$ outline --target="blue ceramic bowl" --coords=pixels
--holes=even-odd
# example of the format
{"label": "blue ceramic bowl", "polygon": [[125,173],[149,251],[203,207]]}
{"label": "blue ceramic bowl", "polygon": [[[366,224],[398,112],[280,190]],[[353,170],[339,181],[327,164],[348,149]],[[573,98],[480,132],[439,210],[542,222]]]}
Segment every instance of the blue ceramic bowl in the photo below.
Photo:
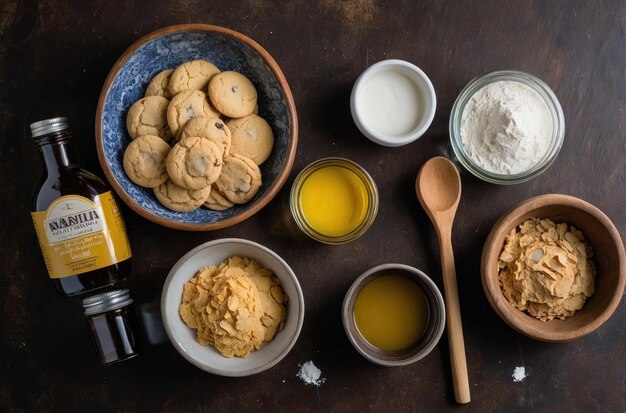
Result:
{"label": "blue ceramic bowl", "polygon": [[[257,212],[275,196],[285,182],[292,168],[297,146],[297,117],[294,100],[287,82],[281,70],[269,53],[251,39],[237,32],[219,27],[200,24],[191,24],[167,27],[148,34],[136,42],[123,54],[110,71],[100,95],[96,118],[96,141],[99,159],[105,174],[112,187],[128,206],[143,217],[162,225],[176,229],[202,231],[223,228],[240,222]],[[272,127],[275,137],[274,148],[268,160],[261,165],[263,184],[255,198],[246,204],[236,206],[225,211],[214,211],[202,208],[186,213],[172,211],[161,205],[154,195],[153,190],[138,186],[129,179],[123,169],[123,152],[131,140],[126,128],[127,111],[134,102],[143,96],[152,77],[161,71],[194,59],[207,59],[223,70],[234,70],[246,75],[257,88],[259,115],[266,119]]]}

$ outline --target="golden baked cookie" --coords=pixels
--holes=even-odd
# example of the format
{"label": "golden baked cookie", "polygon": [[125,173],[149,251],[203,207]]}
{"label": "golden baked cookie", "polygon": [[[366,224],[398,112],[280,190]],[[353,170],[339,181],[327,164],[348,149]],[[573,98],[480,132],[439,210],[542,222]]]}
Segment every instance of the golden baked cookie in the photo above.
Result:
{"label": "golden baked cookie", "polygon": [[172,74],[169,83],[169,90],[172,96],[183,91],[192,89],[204,91],[212,77],[221,71],[213,64],[204,60],[194,60],[183,63],[176,68]]}
{"label": "golden baked cookie", "polygon": [[214,185],[228,200],[236,204],[242,204],[250,201],[257,193],[261,185],[261,172],[257,165],[251,160],[239,155],[234,155],[224,159],[221,173]]}
{"label": "golden baked cookie", "polygon": [[178,186],[188,189],[201,189],[211,185],[219,176],[222,168],[222,149],[209,140],[198,137],[187,137],[178,142],[172,149],[167,157],[166,164],[167,172],[171,180]]}
{"label": "golden baked cookie", "polygon": [[131,106],[128,112],[126,122],[128,132],[132,139],[145,135],[156,135],[168,142],[172,139],[173,135],[168,124],[168,107],[171,101],[161,96],[150,96],[139,99]]}
{"label": "golden baked cookie", "polygon": [[218,211],[222,211],[230,208],[236,205],[230,201],[223,195],[219,191],[215,186],[212,186],[211,192],[210,192],[209,196],[203,205],[207,208],[213,210]]}
{"label": "golden baked cookie", "polygon": [[211,101],[217,110],[224,115],[233,118],[238,118],[246,116],[253,112],[257,103],[257,92],[251,81],[245,76],[240,73],[232,71],[226,71],[218,74],[213,77],[209,83],[208,88],[208,95]]}
{"label": "golden baked cookie", "polygon": [[131,180],[138,185],[148,188],[153,188],[162,184],[169,178],[166,169],[166,159],[170,150],[169,144],[159,137],[154,135],[143,135],[132,141],[125,150],[123,158],[123,166],[126,173]]}
{"label": "golden baked cookie", "polygon": [[233,154],[238,154],[251,159],[259,166],[268,159],[271,153],[274,143],[274,136],[271,127],[267,121],[257,115],[253,114],[243,118],[237,119],[231,119],[227,124],[231,132],[231,145],[230,152]]}
{"label": "golden baked cookie", "polygon": [[222,153],[223,157],[227,156],[230,152],[231,138],[231,132],[224,122],[217,118],[197,117],[188,121],[182,129],[180,136],[180,139],[193,136],[204,138],[211,141],[222,148]]}
{"label": "golden baked cookie", "polygon": [[169,92],[169,83],[171,75],[174,71],[174,69],[169,69],[162,71],[153,77],[146,90],[145,95],[146,97],[151,96],[161,96],[166,98],[171,99],[173,95]]}
{"label": "golden baked cookie", "polygon": [[153,189],[156,197],[164,206],[174,211],[181,212],[187,212],[195,210],[205,202],[211,191],[211,186],[197,190],[190,190],[177,186],[170,178],[166,182]]}
{"label": "golden baked cookie", "polygon": [[207,99],[204,92],[197,90],[188,90],[179,93],[173,97],[167,109],[167,123],[172,133],[177,136],[187,121],[193,118],[201,116],[212,118],[218,118],[219,114],[211,105]]}

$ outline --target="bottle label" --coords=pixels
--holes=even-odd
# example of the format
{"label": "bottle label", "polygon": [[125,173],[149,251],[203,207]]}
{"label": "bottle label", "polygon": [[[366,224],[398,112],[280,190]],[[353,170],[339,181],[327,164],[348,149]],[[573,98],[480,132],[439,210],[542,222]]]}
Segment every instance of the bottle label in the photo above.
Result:
{"label": "bottle label", "polygon": [[98,196],[93,200],[77,195],[62,196],[53,202],[46,211],[32,212],[33,221],[50,278],[60,278],[77,275],[109,266],[125,260],[132,256],[123,218],[111,190]]}

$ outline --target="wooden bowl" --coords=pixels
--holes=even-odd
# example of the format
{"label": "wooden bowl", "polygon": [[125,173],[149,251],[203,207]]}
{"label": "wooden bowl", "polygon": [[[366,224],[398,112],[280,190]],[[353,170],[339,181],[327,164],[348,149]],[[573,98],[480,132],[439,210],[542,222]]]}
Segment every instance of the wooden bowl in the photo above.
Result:
{"label": "wooden bowl", "polygon": [[[555,194],[550,194],[532,198],[520,204],[497,221],[488,236],[483,249],[481,264],[481,274],[484,291],[490,304],[499,316],[515,330],[531,338],[547,342],[566,342],[585,336],[601,326],[610,317],[617,307],[622,297],[626,280],[626,261],[624,247],[618,231],[608,217],[597,208],[585,201],[571,196]],[[583,232],[594,253],[593,259],[596,266],[595,292],[585,303],[583,308],[564,320],[557,319],[545,322],[539,320],[511,305],[502,292],[500,284],[497,263],[507,235],[517,226],[529,218],[548,218],[555,222],[567,222]]]}
{"label": "wooden bowl", "polygon": [[[148,34],[131,45],[118,60],[111,70],[102,89],[96,115],[96,142],[100,163],[108,180],[121,199],[139,215],[158,224],[177,229],[198,231],[215,230],[239,223],[256,213],[276,195],[287,179],[294,162],[298,137],[298,125],[295,103],[286,79],[278,65],[268,52],[253,40],[238,32],[215,26],[200,24],[187,24],[167,27]],[[126,175],[123,168],[123,153],[131,139],[126,129],[126,118],[129,107],[144,95],[147,85],[155,74],[193,59],[205,59],[214,63],[222,70],[234,70],[244,74],[252,81],[258,92],[259,115],[266,119],[273,129],[275,141],[273,150],[268,160],[260,166],[263,183],[257,195],[247,204],[239,205],[224,211],[213,211],[202,207],[194,211],[182,213],[169,210],[159,203],[151,189],[143,188],[133,183]]]}

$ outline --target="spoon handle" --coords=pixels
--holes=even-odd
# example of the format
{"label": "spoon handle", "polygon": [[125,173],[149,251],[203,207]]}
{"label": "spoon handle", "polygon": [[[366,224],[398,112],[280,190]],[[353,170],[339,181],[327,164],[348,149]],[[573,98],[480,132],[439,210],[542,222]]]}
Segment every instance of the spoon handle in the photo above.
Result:
{"label": "spoon handle", "polygon": [[453,384],[456,402],[462,404],[470,402],[470,393],[461,316],[453,250],[451,240],[451,231],[444,234],[440,234],[440,251],[446,308],[447,324],[450,355]]}

